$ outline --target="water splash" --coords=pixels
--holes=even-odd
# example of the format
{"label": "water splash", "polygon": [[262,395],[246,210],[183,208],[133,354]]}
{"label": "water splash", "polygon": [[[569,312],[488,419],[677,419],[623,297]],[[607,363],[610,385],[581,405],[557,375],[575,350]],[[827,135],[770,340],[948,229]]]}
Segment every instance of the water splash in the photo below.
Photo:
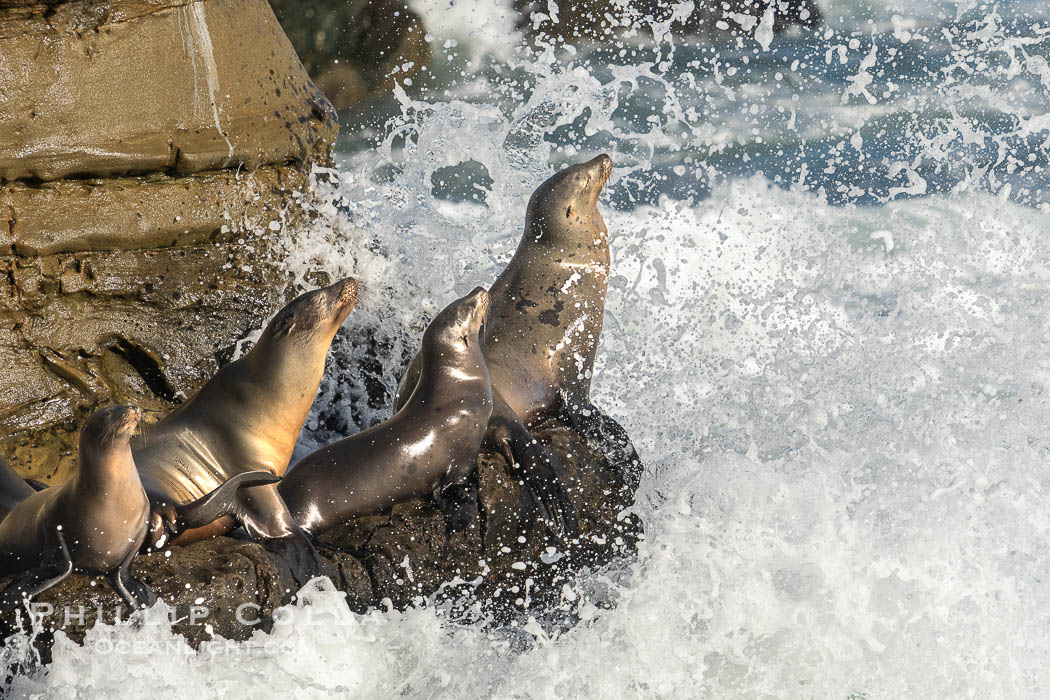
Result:
{"label": "water splash", "polygon": [[[346,156],[339,171],[322,171],[318,224],[292,233],[288,263],[307,282],[316,271],[361,277],[368,295],[340,335],[301,450],[385,418],[398,374],[429,317],[448,300],[495,278],[517,244],[527,195],[561,163],[608,150],[618,164],[604,208],[614,255],[607,319],[594,381],[596,401],[626,425],[648,467],[637,508],[648,529],[638,559],[612,572],[587,572],[578,584],[581,625],[552,639],[536,628],[495,631],[452,624],[435,608],[351,615],[333,590],[317,589],[306,596],[339,622],[319,632],[302,625],[258,637],[292,645],[233,665],[203,655],[133,657],[60,643],[52,667],[19,682],[53,690],[88,677],[92,696],[114,695],[121,683],[190,684],[205,697],[225,690],[411,697],[663,696],[684,697],[1031,697],[1050,685],[1047,580],[1050,542],[1048,443],[1050,364],[1041,348],[1050,320],[1050,235],[1045,183],[1048,148],[1047,32],[1031,3],[856,3],[820,35],[732,41],[713,50],[650,25],[658,44],[630,38],[605,49],[506,51],[484,60],[447,45],[447,66],[472,66],[435,93],[395,96],[396,118],[380,131],[375,146]],[[137,633],[120,629],[96,632],[125,640]]]}

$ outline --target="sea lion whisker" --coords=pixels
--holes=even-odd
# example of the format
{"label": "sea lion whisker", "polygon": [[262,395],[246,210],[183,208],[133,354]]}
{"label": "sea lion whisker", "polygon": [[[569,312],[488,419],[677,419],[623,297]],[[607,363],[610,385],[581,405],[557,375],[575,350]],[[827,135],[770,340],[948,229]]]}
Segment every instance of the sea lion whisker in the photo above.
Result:
{"label": "sea lion whisker", "polygon": [[381,290],[375,288],[369,285],[359,282],[355,300],[355,308],[371,312],[379,309],[376,302],[382,298]]}

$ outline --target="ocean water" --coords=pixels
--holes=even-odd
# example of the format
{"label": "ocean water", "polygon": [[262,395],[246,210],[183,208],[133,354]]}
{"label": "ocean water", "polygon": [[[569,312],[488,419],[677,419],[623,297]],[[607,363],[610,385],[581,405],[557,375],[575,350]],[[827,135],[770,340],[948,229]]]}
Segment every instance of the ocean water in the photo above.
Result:
{"label": "ocean water", "polygon": [[[625,425],[647,466],[636,508],[648,531],[636,559],[583,575],[575,586],[581,625],[556,635],[529,621],[505,630],[455,624],[436,606],[352,615],[336,592],[319,582],[302,596],[326,623],[295,622],[239,645],[217,640],[195,653],[173,638],[158,608],[144,626],[97,627],[82,648],[59,637],[52,665],[15,679],[15,696],[109,698],[166,694],[178,696],[396,697],[1031,698],[1050,694],[1050,356],[1045,339],[1050,327],[1050,15],[1042,2],[825,2],[827,29],[772,38],[759,26],[758,38],[691,44],[665,16],[636,22],[637,34],[601,48],[550,49],[513,38],[513,16],[496,3],[423,0],[437,60],[432,74],[416,77],[387,102],[348,116],[337,170],[318,170],[319,218],[310,228],[283,231],[290,266],[307,286],[319,272],[359,276],[366,295],[340,335],[300,451],[385,418],[398,371],[429,317],[455,296],[492,280],[514,252],[530,191],[559,166],[607,151],[618,165],[602,204],[613,249],[613,271],[594,389],[594,400]],[[0,663],[12,664],[25,649],[10,639]],[[372,345],[386,352],[378,364],[365,351]]]}

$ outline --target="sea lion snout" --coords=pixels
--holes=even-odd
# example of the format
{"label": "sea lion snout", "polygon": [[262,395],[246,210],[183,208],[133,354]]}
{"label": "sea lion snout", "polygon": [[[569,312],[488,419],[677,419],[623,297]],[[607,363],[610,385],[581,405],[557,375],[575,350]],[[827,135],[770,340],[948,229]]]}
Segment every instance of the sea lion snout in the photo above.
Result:
{"label": "sea lion snout", "polygon": [[490,295],[486,289],[478,286],[463,299],[464,307],[467,317],[463,322],[471,331],[477,333],[479,341],[483,343],[486,333],[486,326],[491,305]]}
{"label": "sea lion snout", "polygon": [[142,419],[143,413],[139,407],[126,405],[104,407],[92,414],[86,422],[82,431],[94,435],[110,436],[129,435],[138,427]]}
{"label": "sea lion snout", "polygon": [[611,176],[613,166],[613,162],[610,156],[606,154],[601,154],[588,161],[571,167],[562,172],[575,171],[574,175],[580,194],[594,194],[601,191]]}
{"label": "sea lion snout", "polygon": [[475,306],[476,313],[483,317],[487,315],[491,303],[488,291],[484,288],[479,286],[474,289],[468,296]]}
{"label": "sea lion snout", "polygon": [[491,304],[489,292],[485,288],[478,286],[462,300],[465,313],[460,314],[461,322],[473,331],[477,331],[482,338],[484,334],[484,330]]}
{"label": "sea lion snout", "polygon": [[116,406],[113,417],[115,433],[122,435],[131,435],[137,429],[141,422],[143,415],[143,411],[137,406],[130,405],[128,406]]}
{"label": "sea lion snout", "polygon": [[599,195],[611,177],[613,166],[612,158],[606,154],[602,154],[583,165],[588,171],[588,182],[584,189],[588,205],[592,207],[596,206]]}
{"label": "sea lion snout", "polygon": [[348,277],[336,283],[330,288],[336,292],[338,301],[341,306],[345,306],[351,309],[356,305],[361,286],[357,280],[351,277]]}
{"label": "sea lion snout", "polygon": [[124,428],[129,431],[135,430],[141,422],[143,415],[142,409],[136,406],[126,406],[123,419]]}
{"label": "sea lion snout", "polygon": [[355,308],[360,298],[361,285],[355,278],[347,277],[331,285],[324,290],[324,297],[328,312],[323,312],[339,327]]}
{"label": "sea lion snout", "polygon": [[599,178],[601,183],[600,187],[604,187],[611,176],[613,165],[611,157],[606,154],[601,154],[590,161],[588,165],[596,166],[599,171]]}

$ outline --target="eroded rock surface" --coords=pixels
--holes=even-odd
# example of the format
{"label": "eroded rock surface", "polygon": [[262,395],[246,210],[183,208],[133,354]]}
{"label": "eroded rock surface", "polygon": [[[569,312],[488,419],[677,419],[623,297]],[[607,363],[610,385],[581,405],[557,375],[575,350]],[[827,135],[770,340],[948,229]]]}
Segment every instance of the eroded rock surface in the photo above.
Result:
{"label": "eroded rock surface", "polygon": [[331,142],[331,106],[312,84],[265,0],[114,0],[109,2],[79,1],[0,8],[0,180],[48,181],[64,177],[110,176],[157,172],[184,174],[227,168],[250,170],[265,164],[303,163]]}
{"label": "eroded rock surface", "polygon": [[311,82],[265,0],[85,0],[37,2],[0,0],[0,369],[0,450],[23,474],[59,484],[72,466],[77,425],[95,408],[106,403],[132,403],[165,412],[204,382],[231,353],[235,342],[264,321],[284,301],[287,282],[278,260],[277,228],[300,221],[312,162],[327,163],[338,129],[332,106]]}

